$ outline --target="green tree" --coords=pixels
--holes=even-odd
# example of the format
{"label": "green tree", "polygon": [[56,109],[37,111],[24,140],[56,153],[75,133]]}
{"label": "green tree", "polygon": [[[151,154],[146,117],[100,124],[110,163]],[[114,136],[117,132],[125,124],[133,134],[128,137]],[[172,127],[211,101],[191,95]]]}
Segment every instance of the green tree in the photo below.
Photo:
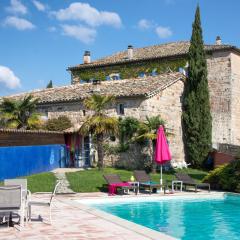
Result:
{"label": "green tree", "polygon": [[60,116],[57,118],[50,119],[46,122],[45,127],[46,129],[50,131],[62,131],[72,127],[72,124],[70,120],[67,116]]}
{"label": "green tree", "polygon": [[120,144],[125,145],[123,144],[128,144],[132,139],[133,137],[137,132],[139,128],[139,120],[133,117],[127,117],[123,119],[120,118],[119,121],[119,134]]}
{"label": "green tree", "polygon": [[200,17],[200,10],[199,6],[197,6],[194,23],[193,24],[192,34],[189,51],[188,57],[189,65],[188,74],[188,78],[186,84],[184,100],[184,107],[183,118],[187,155],[188,159],[192,164],[193,166],[200,167],[207,155],[211,147],[212,131],[212,120],[210,110],[209,91],[208,87],[207,74],[207,65],[202,34],[201,22]]}
{"label": "green tree", "polygon": [[106,110],[107,106],[113,102],[114,101],[114,97],[110,96],[102,96],[97,94],[93,94],[91,97],[87,98],[84,100],[84,104],[85,108],[89,110],[92,114],[86,118],[85,122],[83,124],[80,129],[80,133],[84,135],[87,135],[91,133],[96,140],[97,149],[98,157],[98,168],[101,169],[104,167],[104,161],[103,163],[104,153],[103,147],[104,137],[106,135],[113,135],[117,133],[118,131],[118,121],[115,117],[111,117],[107,115]]}
{"label": "green tree", "polygon": [[53,84],[52,80],[50,80],[46,87],[47,88],[53,88]]}
{"label": "green tree", "polygon": [[1,118],[1,122],[4,122],[4,127],[22,129],[20,128],[31,129],[38,128],[41,123],[40,119],[40,115],[36,112],[37,102],[38,104],[38,99],[34,99],[30,94],[23,99],[21,100],[14,100],[6,98],[3,101],[0,106]]}
{"label": "green tree", "polygon": [[154,172],[156,169],[156,165],[154,159],[154,147],[155,141],[157,137],[157,131],[160,125],[164,125],[165,123],[165,121],[158,115],[159,116],[147,117],[146,116],[146,121],[140,123],[137,135],[137,137],[135,137],[135,141],[140,141],[147,140],[148,142],[149,152],[151,157],[151,161],[149,164],[149,166],[144,166],[152,169],[152,167]]}

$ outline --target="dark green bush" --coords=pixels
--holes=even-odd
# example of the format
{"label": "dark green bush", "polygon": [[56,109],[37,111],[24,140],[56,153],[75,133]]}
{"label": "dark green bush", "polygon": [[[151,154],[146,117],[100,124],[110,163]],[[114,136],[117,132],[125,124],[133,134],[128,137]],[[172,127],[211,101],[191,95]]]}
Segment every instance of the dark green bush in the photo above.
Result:
{"label": "dark green bush", "polygon": [[120,118],[119,121],[119,137],[120,143],[121,145],[128,144],[132,139],[135,133],[138,131],[139,127],[139,120],[133,117],[127,117],[123,119]]}
{"label": "dark green bush", "polygon": [[47,130],[52,131],[62,131],[72,127],[72,125],[70,119],[66,116],[60,116],[57,118],[50,119],[46,122],[46,126],[45,126]]}
{"label": "dark green bush", "polygon": [[129,148],[129,145],[127,144],[122,144],[112,145],[107,143],[106,142],[103,146],[105,154],[108,155],[112,155],[110,154],[116,155],[122,152],[126,152]]}
{"label": "dark green bush", "polygon": [[229,164],[221,166],[217,168],[210,172],[209,173],[203,180],[205,182],[209,182],[213,188],[220,190],[236,192],[240,192],[240,160],[235,160]]}

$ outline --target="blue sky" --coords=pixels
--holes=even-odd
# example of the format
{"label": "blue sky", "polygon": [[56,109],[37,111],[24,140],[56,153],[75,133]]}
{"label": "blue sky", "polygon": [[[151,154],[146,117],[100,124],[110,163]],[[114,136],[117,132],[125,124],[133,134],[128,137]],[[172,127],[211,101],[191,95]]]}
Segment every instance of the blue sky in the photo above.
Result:
{"label": "blue sky", "polygon": [[66,85],[70,83],[70,74],[66,71],[66,67],[81,63],[84,50],[91,50],[92,60],[127,48],[130,43],[135,47],[139,47],[181,40],[189,40],[191,33],[191,27],[197,3],[200,3],[204,39],[206,43],[214,43],[216,36],[220,35],[223,42],[239,46],[240,30],[239,26],[240,18],[239,10],[240,6],[239,0],[157,0],[92,0],[86,1],[68,0],[0,0],[0,34],[1,38],[0,51],[0,96],[34,89],[45,88],[50,79],[55,86]]}

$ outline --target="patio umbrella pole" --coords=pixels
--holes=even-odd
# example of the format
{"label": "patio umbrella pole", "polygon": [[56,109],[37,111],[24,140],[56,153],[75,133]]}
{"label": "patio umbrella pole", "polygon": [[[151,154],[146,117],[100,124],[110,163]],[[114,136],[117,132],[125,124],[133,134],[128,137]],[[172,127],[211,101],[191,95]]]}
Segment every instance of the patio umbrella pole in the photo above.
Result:
{"label": "patio umbrella pole", "polygon": [[163,188],[162,171],[162,165],[168,161],[172,160],[171,159],[171,156],[168,144],[164,133],[164,129],[163,126],[160,126],[157,132],[157,137],[155,153],[155,159],[156,163],[160,165],[160,192],[163,192]]}
{"label": "patio umbrella pole", "polygon": [[160,171],[161,176],[160,179],[160,192],[163,192],[162,185],[162,166],[161,164]]}

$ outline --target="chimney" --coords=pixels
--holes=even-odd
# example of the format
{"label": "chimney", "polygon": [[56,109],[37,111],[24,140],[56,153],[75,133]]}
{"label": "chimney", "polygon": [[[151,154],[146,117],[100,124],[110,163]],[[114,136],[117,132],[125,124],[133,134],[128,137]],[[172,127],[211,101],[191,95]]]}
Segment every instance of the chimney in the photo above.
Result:
{"label": "chimney", "polygon": [[130,59],[128,60],[133,59],[133,46],[132,45],[128,45],[128,59]]}
{"label": "chimney", "polygon": [[84,64],[88,64],[92,62],[91,61],[90,51],[85,51],[84,54],[83,58],[83,62]]}
{"label": "chimney", "polygon": [[221,45],[222,43],[221,38],[222,37],[218,36],[216,38],[216,45]]}

